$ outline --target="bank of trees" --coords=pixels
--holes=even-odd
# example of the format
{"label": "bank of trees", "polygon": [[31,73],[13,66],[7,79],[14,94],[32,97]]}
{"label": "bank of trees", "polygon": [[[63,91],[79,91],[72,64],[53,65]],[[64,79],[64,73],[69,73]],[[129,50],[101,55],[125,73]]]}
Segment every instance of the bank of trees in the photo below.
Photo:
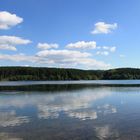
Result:
{"label": "bank of trees", "polygon": [[125,68],[119,69],[105,70],[107,71],[101,70],[88,70],[70,69],[56,68],[52,68],[26,67],[0,67],[0,80],[3,81],[3,80],[8,81],[27,80],[91,80],[112,79],[140,79],[140,69]]}

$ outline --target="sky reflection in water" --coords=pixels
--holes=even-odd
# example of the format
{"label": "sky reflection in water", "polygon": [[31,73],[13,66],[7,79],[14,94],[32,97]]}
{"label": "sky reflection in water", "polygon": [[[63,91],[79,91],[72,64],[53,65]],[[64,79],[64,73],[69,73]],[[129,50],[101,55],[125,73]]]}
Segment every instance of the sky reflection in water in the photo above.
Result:
{"label": "sky reflection in water", "polygon": [[48,140],[59,139],[89,139],[101,140],[110,139],[129,139],[133,136],[135,140],[139,136],[140,128],[138,125],[140,122],[140,113],[139,109],[140,101],[139,103],[140,95],[140,88],[134,87],[109,87],[86,88],[69,91],[58,91],[51,93],[50,91],[42,92],[0,92],[0,140],[24,140],[28,139],[33,140],[39,139],[38,140],[46,139]]}

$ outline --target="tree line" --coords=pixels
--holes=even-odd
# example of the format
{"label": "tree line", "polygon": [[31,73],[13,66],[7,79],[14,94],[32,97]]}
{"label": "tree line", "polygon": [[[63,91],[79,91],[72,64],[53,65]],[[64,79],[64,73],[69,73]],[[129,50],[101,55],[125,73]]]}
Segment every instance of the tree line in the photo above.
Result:
{"label": "tree line", "polygon": [[0,81],[11,81],[30,80],[105,80],[130,79],[140,79],[140,69],[128,68],[123,68],[107,70],[86,70],[74,69],[58,68],[54,68],[36,67],[0,67]]}

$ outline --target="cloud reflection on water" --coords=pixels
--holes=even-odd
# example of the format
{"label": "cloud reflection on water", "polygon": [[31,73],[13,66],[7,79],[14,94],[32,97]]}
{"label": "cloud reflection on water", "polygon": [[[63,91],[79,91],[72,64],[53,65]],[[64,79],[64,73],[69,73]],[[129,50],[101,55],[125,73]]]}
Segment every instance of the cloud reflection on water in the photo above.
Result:
{"label": "cloud reflection on water", "polygon": [[109,138],[110,139],[115,139],[120,136],[119,135],[119,134],[117,130],[113,130],[110,125],[105,125],[101,126],[96,126],[96,129],[95,127],[97,137],[101,140],[105,140]]}
{"label": "cloud reflection on water", "polygon": [[[98,106],[96,109],[93,104],[99,100],[100,100],[111,95],[111,91],[106,88],[99,89],[94,88],[96,89],[86,89],[79,92],[73,91],[71,92],[51,94],[36,94],[38,95],[32,94],[24,94],[18,95],[18,92],[16,95],[12,95],[11,98],[13,99],[9,100],[8,98],[0,98],[0,109],[4,108],[8,108],[11,107],[21,109],[30,106],[34,106],[38,110],[38,114],[37,115],[39,119],[58,118],[60,114],[60,112],[62,112],[66,115],[72,118],[75,118],[83,120],[90,119],[97,119],[98,117],[98,113],[102,112],[103,110],[104,114],[115,113],[117,112],[116,108],[111,106],[112,105],[107,104],[103,106]],[[10,125],[14,125],[15,121],[15,124],[19,124],[23,122],[29,122],[29,120],[24,116],[20,117],[16,117],[16,114],[14,110],[13,112],[15,113],[10,112],[6,114],[7,113],[4,114],[4,113],[0,115],[1,126]],[[4,119],[4,115],[9,119],[9,123],[8,122],[6,123]]]}
{"label": "cloud reflection on water", "polygon": [[53,100],[50,101],[52,102],[46,102],[44,98],[44,103],[43,101],[38,105],[37,105],[39,112],[38,117],[41,118],[46,119],[51,118],[55,118],[59,117],[59,113],[62,112],[63,112],[68,116],[72,118],[75,118],[83,120],[90,119],[95,119],[98,117],[95,109],[91,109],[89,108],[93,108],[92,104],[98,100],[99,100],[111,95],[111,92],[107,91],[107,93],[104,89],[104,92],[103,92],[96,90],[94,91],[90,90],[86,90],[81,93],[76,93],[62,94],[54,96]]}
{"label": "cloud reflection on water", "polygon": [[0,126],[3,127],[14,126],[18,126],[24,123],[28,123],[29,122],[29,118],[26,116],[16,116],[16,112],[13,110],[14,111],[4,112],[0,112]]}
{"label": "cloud reflection on water", "polygon": [[[95,120],[102,116],[108,115],[113,113],[117,113],[117,109],[113,105],[108,103],[108,102],[109,101],[104,99],[107,98],[111,96],[112,92],[110,88],[91,88],[89,89],[76,90],[74,91],[57,92],[53,95],[50,91],[48,94],[40,92],[41,93],[29,93],[27,92],[23,94],[21,92],[13,95],[8,95],[2,94],[0,100],[0,127],[14,127],[19,126],[25,124],[32,123],[32,118],[33,120],[36,116],[38,120],[42,120],[44,121],[48,119],[59,119],[59,118],[62,114],[64,118],[69,118],[79,120],[83,122],[83,121],[90,120]],[[96,125],[92,127],[99,139],[103,140],[111,136],[112,135],[117,135],[117,132],[111,132],[111,127],[107,125],[103,126],[96,124]],[[26,112],[29,108],[31,108],[29,109],[35,108],[36,111],[32,114]],[[3,140],[22,140],[18,138],[14,138],[12,139],[11,137],[8,139],[7,136]],[[37,124],[40,123],[39,121]],[[2,137],[1,135],[0,138]]]}
{"label": "cloud reflection on water", "polygon": [[24,140],[21,138],[17,138],[10,135],[12,134],[6,133],[0,133],[0,140]]}

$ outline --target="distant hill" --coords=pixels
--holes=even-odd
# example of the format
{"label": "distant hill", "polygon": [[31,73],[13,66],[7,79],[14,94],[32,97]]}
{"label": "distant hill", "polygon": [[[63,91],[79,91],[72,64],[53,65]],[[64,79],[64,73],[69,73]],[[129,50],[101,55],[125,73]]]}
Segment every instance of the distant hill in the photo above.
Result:
{"label": "distant hill", "polygon": [[107,80],[126,79],[140,79],[140,69],[130,68],[123,68],[107,70],[86,70],[74,69],[56,68],[52,68],[34,67],[0,67],[0,80],[3,81],[10,81],[29,80]]}

